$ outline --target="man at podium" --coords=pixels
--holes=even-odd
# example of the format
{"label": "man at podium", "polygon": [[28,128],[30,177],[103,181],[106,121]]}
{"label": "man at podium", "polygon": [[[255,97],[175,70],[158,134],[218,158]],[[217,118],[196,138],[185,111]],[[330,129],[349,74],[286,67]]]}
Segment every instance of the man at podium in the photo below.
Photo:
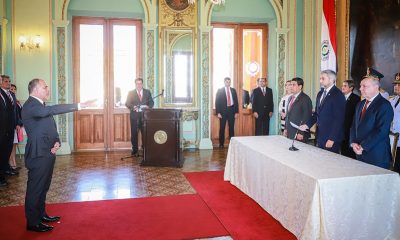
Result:
{"label": "man at podium", "polygon": [[132,149],[132,153],[133,157],[138,155],[138,129],[142,130],[142,109],[147,108],[153,108],[154,102],[151,93],[149,90],[143,88],[143,78],[135,78],[135,89],[129,92],[127,98],[125,105],[130,111],[131,136]]}

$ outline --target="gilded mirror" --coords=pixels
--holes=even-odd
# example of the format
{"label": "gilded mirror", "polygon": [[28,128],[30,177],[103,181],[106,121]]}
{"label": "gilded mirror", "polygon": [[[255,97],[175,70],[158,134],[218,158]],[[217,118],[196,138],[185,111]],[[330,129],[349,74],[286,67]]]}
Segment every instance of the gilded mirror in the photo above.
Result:
{"label": "gilded mirror", "polygon": [[161,66],[162,70],[162,88],[165,92],[164,99],[164,105],[167,106],[185,105],[190,106],[194,106],[195,92],[195,72],[194,68],[195,62],[195,54],[193,35],[193,29],[172,29],[164,28],[162,32],[162,62]]}
{"label": "gilded mirror", "polygon": [[176,0],[159,0],[159,15],[160,57],[159,55],[160,63],[160,91],[164,89],[164,96],[161,100],[161,107],[196,107],[197,79],[196,69],[197,59],[196,48],[197,11],[197,4],[188,4],[188,1]]}

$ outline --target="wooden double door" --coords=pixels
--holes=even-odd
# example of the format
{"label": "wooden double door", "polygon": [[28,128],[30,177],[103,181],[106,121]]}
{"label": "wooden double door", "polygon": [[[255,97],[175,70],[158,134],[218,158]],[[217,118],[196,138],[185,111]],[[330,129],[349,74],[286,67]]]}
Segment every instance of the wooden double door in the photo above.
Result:
{"label": "wooden double door", "polygon": [[[257,87],[256,80],[261,77],[267,77],[268,55],[268,24],[233,24],[213,23],[212,40],[212,80],[213,78],[212,89],[213,114],[211,117],[211,138],[214,146],[218,146],[219,142],[219,127],[220,123],[215,111],[215,98],[217,90],[224,86],[224,77],[231,77],[231,87],[235,88],[238,96],[239,108],[239,116],[235,121],[235,136],[250,136],[255,134],[255,120],[252,114],[251,104],[245,103],[246,95],[250,96],[253,89]],[[225,130],[225,144],[229,143],[228,123]]]}
{"label": "wooden double door", "polygon": [[74,101],[81,102],[92,99],[97,99],[97,106],[74,113],[74,141],[76,150],[109,150],[130,148],[130,125],[129,110],[124,106],[128,92],[135,88],[135,78],[141,75],[141,32],[142,26],[140,20],[124,19],[115,19],[80,17],[73,17],[73,67]]}

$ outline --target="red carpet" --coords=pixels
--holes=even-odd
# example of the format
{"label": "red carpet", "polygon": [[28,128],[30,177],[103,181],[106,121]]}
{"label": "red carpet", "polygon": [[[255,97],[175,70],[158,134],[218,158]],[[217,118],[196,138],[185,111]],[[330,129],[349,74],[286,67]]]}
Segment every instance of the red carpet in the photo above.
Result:
{"label": "red carpet", "polygon": [[215,172],[207,172],[185,173],[186,177],[197,192],[204,200],[235,240],[245,239],[280,240],[296,240],[295,236],[287,230],[277,221],[264,210],[254,201],[228,182],[223,181],[223,171],[217,171]]}
{"label": "red carpet", "polygon": [[129,239],[187,239],[225,236],[230,235],[198,195],[181,195],[177,196],[156,197],[133,199],[67,203],[55,204],[49,204],[47,210],[49,214],[62,215],[61,223],[54,223],[55,228],[52,232],[42,233],[29,232],[25,230],[26,226],[23,206],[0,208],[0,239],[5,240],[19,239],[24,240],[31,239],[74,240],[87,239],[106,240]]}

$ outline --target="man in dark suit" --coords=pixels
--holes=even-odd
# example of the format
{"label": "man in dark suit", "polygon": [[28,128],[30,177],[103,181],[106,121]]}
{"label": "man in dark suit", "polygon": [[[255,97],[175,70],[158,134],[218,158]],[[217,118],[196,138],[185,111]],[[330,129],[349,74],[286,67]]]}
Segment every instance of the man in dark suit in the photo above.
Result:
{"label": "man in dark suit", "polygon": [[[12,117],[12,125],[14,126],[13,133],[15,134],[16,130],[19,130],[22,126],[22,122],[20,116],[20,112],[17,99],[16,98],[15,94],[11,89],[12,84],[11,83],[10,77],[7,75],[1,75],[2,81],[1,87],[2,89],[6,94],[8,96],[11,103],[12,113],[10,116]],[[12,168],[10,164],[8,164],[6,168],[7,168],[5,173],[10,176],[17,175],[19,174],[18,170]],[[11,154],[15,154],[12,147],[10,155],[11,157]],[[13,143],[13,147],[14,145],[14,139],[15,137],[14,135],[12,141]]]}
{"label": "man in dark suit", "polygon": [[[6,176],[6,172],[8,168],[8,162],[7,158],[9,158],[12,149],[13,135],[14,135],[13,128],[13,111],[11,101],[9,97],[4,90],[0,87],[0,187],[7,186],[7,182],[5,176]],[[3,85],[2,80],[0,76],[0,85]]]}
{"label": "man in dark suit", "polygon": [[299,131],[296,137],[297,129],[293,127],[290,123],[291,122],[297,125],[300,125],[306,122],[311,117],[312,113],[312,102],[309,96],[304,93],[303,90],[304,83],[303,79],[295,77],[291,81],[291,88],[292,96],[288,99],[288,103],[286,112],[287,112],[285,120],[285,126],[284,135],[291,139],[295,138],[300,141],[306,142],[309,137],[309,132],[305,131],[306,132]]}
{"label": "man in dark suit", "polygon": [[323,87],[319,93],[317,94],[315,110],[308,122],[300,127],[304,131],[310,128],[316,123],[316,138],[318,147],[338,154],[343,140],[344,131],[343,127],[346,101],[342,92],[335,86],[336,78],[336,73],[331,70],[323,70],[320,75],[320,83]]}
{"label": "man in dark suit", "polygon": [[267,87],[267,78],[259,78],[259,87],[253,90],[252,99],[252,107],[253,115],[256,119],[255,136],[264,135],[269,135],[269,127],[270,117],[272,116],[274,107],[273,102],[273,94],[271,89]]}
{"label": "man in dark suit", "polygon": [[224,147],[225,133],[225,129],[226,123],[228,120],[229,132],[229,139],[234,136],[234,126],[235,120],[238,116],[238,101],[237,94],[235,89],[230,87],[231,83],[231,79],[228,77],[224,77],[224,83],[225,87],[218,89],[215,102],[217,116],[220,120],[219,137],[219,147],[222,148]]}
{"label": "man in dark suit", "polygon": [[354,87],[355,85],[353,80],[345,80],[342,85],[341,89],[346,99],[345,115],[344,124],[344,139],[342,143],[341,150],[341,154],[348,157],[356,159],[355,152],[351,149],[349,144],[350,130],[352,124],[355,111],[357,105],[360,100],[360,96],[357,95],[353,93]]}
{"label": "man in dark suit", "polygon": [[357,105],[352,126],[350,132],[350,145],[355,153],[358,160],[380,167],[388,169],[391,161],[391,154],[389,134],[394,114],[393,109],[389,101],[382,97],[379,90],[379,79],[372,76],[367,76],[361,81],[360,88],[361,94],[365,99]]}
{"label": "man in dark suit", "polygon": [[2,75],[1,77],[0,93],[1,97],[0,110],[0,186],[6,186],[7,182],[5,176],[8,175],[15,175],[19,173],[10,168],[9,164],[9,160],[12,150],[15,131],[17,124],[21,125],[19,118],[17,118],[16,103],[16,99],[14,94],[10,90],[11,85],[9,77]]}
{"label": "man in dark suit", "polygon": [[132,150],[132,156],[138,156],[138,130],[140,129],[142,133],[142,109],[147,108],[153,108],[154,102],[151,93],[149,90],[143,88],[143,79],[138,77],[135,81],[135,89],[129,92],[127,98],[125,105],[130,111],[131,136]]}
{"label": "man in dark suit", "polygon": [[74,104],[66,104],[50,106],[45,106],[44,101],[49,97],[49,89],[45,81],[41,79],[33,79],[28,84],[29,97],[23,106],[22,113],[22,119],[28,138],[25,150],[25,165],[28,170],[28,174],[27,189],[25,201],[25,211],[27,222],[27,231],[44,232],[49,231],[54,228],[42,222],[57,222],[61,218],[58,216],[49,216],[45,209],[45,205],[46,195],[50,187],[55,160],[57,151],[60,147],[60,141],[53,115],[76,111],[81,108],[88,106],[93,102]]}

